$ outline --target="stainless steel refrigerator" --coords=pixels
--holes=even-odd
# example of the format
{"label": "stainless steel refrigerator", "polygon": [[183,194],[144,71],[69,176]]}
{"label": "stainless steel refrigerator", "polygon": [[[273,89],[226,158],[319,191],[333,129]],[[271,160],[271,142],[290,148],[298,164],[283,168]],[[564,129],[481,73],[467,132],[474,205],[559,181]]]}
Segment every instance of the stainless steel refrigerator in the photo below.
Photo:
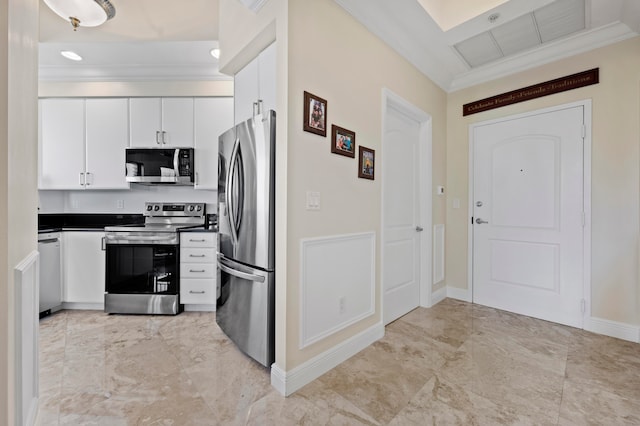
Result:
{"label": "stainless steel refrigerator", "polygon": [[271,366],[275,357],[275,219],[275,111],[269,111],[237,125],[220,136],[218,160],[219,173],[218,194],[219,201],[218,220],[219,227],[217,260],[220,286],[217,302],[216,320],[220,327],[236,344],[241,350],[264,366]]}

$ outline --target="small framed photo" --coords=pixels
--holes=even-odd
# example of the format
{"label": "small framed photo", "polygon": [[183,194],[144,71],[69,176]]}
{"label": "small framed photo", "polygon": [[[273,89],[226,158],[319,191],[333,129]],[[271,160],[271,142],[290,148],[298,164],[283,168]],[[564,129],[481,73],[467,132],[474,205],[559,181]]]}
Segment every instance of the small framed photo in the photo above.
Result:
{"label": "small framed photo", "polygon": [[327,101],[304,90],[304,117],[303,130],[326,137],[327,117]]}
{"label": "small framed photo", "polygon": [[346,129],[332,124],[331,152],[336,154],[343,155],[348,157],[355,158],[355,149],[356,143],[355,139],[356,137],[355,132]]}
{"label": "small framed photo", "polygon": [[375,164],[375,150],[360,146],[359,149],[358,174],[359,178],[374,180]]}

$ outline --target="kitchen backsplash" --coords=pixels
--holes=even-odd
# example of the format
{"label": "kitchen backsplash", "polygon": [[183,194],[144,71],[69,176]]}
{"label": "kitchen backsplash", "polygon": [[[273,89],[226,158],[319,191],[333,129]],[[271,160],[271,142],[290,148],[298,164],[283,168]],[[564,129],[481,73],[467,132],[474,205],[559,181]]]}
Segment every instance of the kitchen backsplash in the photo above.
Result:
{"label": "kitchen backsplash", "polygon": [[215,213],[217,206],[217,191],[195,190],[191,187],[153,186],[132,185],[131,190],[100,190],[92,191],[88,190],[76,191],[39,191],[39,213],[142,213],[145,202],[205,202],[208,213]]}

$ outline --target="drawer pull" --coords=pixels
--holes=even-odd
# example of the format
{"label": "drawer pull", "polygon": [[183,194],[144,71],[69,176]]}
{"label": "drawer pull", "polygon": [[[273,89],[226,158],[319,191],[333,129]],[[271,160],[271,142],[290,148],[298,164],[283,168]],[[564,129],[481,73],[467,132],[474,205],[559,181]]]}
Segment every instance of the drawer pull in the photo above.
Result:
{"label": "drawer pull", "polygon": [[198,258],[203,258],[207,256],[203,254],[200,255],[190,254],[189,257]]}
{"label": "drawer pull", "polygon": [[196,291],[190,290],[189,293],[192,294],[205,294],[205,291]]}
{"label": "drawer pull", "polygon": [[190,269],[190,272],[195,273],[203,273],[207,271],[203,270],[205,269],[199,270]]}
{"label": "drawer pull", "polygon": [[191,239],[188,241],[193,242],[206,242],[206,240],[204,239]]}

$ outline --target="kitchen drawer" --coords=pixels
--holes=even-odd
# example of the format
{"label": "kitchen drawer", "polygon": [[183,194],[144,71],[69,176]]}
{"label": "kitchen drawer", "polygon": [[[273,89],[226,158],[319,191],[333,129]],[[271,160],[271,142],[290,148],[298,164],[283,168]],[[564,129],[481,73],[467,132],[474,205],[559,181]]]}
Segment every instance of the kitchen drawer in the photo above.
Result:
{"label": "kitchen drawer", "polygon": [[199,247],[216,248],[216,238],[217,234],[212,232],[204,233],[194,233],[186,232],[181,234],[180,238],[180,242],[181,248],[194,248]]}
{"label": "kitchen drawer", "polygon": [[180,268],[180,275],[181,279],[190,278],[215,278],[216,268],[216,264],[212,263],[181,263]]}
{"label": "kitchen drawer", "polygon": [[216,287],[214,279],[183,279],[180,283],[180,304],[216,304]]}
{"label": "kitchen drawer", "polygon": [[182,264],[189,263],[216,263],[216,253],[215,249],[211,248],[181,248],[180,253],[180,260]]}

